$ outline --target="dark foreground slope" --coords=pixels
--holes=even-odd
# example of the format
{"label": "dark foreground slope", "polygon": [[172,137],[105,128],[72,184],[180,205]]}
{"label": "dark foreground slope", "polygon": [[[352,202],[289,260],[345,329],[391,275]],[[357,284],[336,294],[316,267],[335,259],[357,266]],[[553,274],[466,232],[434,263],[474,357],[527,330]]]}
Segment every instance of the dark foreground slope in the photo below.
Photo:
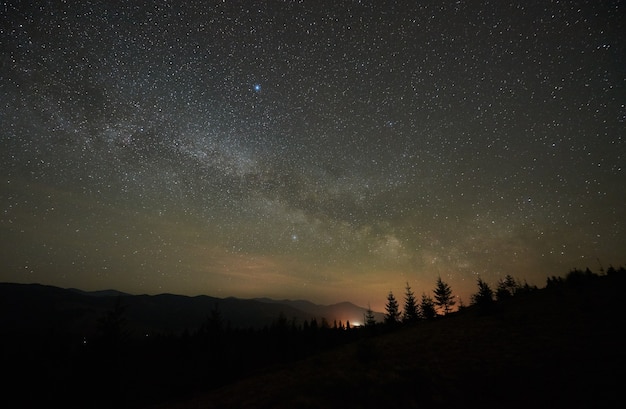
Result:
{"label": "dark foreground slope", "polygon": [[187,400],[160,405],[158,409],[207,408],[449,408],[456,407],[513,408],[587,408],[612,407],[621,399],[624,375],[624,347],[622,335],[625,308],[620,296],[626,284],[621,277],[596,277],[580,285],[574,285],[536,291],[486,311],[471,308],[445,318],[372,336],[361,337],[359,341],[324,352],[288,366],[281,367]]}
{"label": "dark foreground slope", "polygon": [[[69,409],[135,408],[228,384],[279,362],[292,362],[316,352],[351,340],[352,333],[328,326],[347,316],[362,316],[365,309],[346,303],[323,307],[301,300],[311,311],[298,310],[298,302],[265,300],[220,299],[204,296],[191,297],[169,294],[154,295],[130,295],[112,291],[93,293],[36,284],[0,283],[0,366],[4,375],[0,398],[4,406],[17,408],[62,407]],[[338,314],[319,317],[319,325],[314,313]]]}

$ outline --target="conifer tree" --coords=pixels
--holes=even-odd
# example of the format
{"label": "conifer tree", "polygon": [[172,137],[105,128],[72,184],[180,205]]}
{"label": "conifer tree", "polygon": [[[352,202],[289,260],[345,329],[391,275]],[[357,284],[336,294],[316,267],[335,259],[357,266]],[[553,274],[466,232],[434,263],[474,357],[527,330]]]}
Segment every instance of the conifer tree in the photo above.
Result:
{"label": "conifer tree", "polygon": [[494,295],[493,291],[489,285],[479,277],[477,281],[478,288],[478,292],[472,295],[472,305],[479,305],[484,307],[488,306],[492,304],[494,300]]}
{"label": "conifer tree", "polygon": [[504,279],[500,279],[497,286],[495,295],[497,300],[500,301],[511,297],[518,293],[521,286],[517,282],[511,275],[506,275]]}
{"label": "conifer tree", "polygon": [[398,303],[393,294],[392,291],[390,291],[387,298],[386,311],[385,315],[384,320],[386,324],[390,324],[392,325],[398,323],[400,315],[399,307]]}
{"label": "conifer tree", "polygon": [[440,275],[437,280],[436,287],[434,291],[435,299],[435,304],[443,310],[444,314],[448,314],[451,310],[451,308],[455,305],[455,301],[450,286],[442,280]]}
{"label": "conifer tree", "polygon": [[421,298],[420,307],[421,316],[426,319],[433,319],[436,315],[435,304],[432,298],[424,293],[423,293]]}
{"label": "conifer tree", "polygon": [[414,295],[408,282],[407,281],[406,286],[404,309],[402,318],[403,322],[407,323],[416,322],[419,318],[419,313],[417,303]]}
{"label": "conifer tree", "polygon": [[130,331],[128,328],[127,316],[126,311],[129,306],[122,304],[122,299],[119,295],[116,299],[113,310],[107,311],[105,315],[98,320],[98,327],[99,337],[98,339],[100,346],[104,348],[106,352],[114,354],[118,352],[122,345],[126,343],[130,337]]}
{"label": "conifer tree", "polygon": [[466,307],[465,302],[464,304],[463,299],[460,298],[459,300],[458,309],[460,311],[465,309]]}
{"label": "conifer tree", "polygon": [[368,307],[366,311],[366,313],[364,317],[364,325],[369,327],[372,326],[376,325],[376,322],[374,314],[368,302]]}

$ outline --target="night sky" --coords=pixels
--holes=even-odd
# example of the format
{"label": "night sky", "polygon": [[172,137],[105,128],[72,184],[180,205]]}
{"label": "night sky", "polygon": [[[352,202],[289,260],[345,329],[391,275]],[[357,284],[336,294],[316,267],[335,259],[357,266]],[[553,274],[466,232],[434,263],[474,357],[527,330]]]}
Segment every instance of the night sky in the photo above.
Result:
{"label": "night sky", "polygon": [[0,259],[0,281],[46,284],[92,290],[112,288],[135,294],[172,294],[305,299],[326,304],[345,300],[382,310],[390,289],[401,302],[407,281],[417,295],[431,292],[439,275],[467,305],[479,276],[492,285],[507,274],[543,288],[547,276],[566,274],[571,268],[626,266],[626,5],[624,1],[373,1],[42,1],[38,6],[15,0],[0,2]]}

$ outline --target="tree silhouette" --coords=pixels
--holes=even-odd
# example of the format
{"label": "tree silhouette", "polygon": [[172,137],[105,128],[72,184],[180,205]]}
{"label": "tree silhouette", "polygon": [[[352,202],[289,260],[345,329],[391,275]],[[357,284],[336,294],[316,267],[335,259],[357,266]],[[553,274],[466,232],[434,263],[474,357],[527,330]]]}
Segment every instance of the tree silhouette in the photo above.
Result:
{"label": "tree silhouette", "polygon": [[218,304],[216,302],[206,318],[203,329],[209,334],[217,334],[222,332],[224,324],[221,311]]}
{"label": "tree silhouette", "polygon": [[450,286],[446,283],[442,281],[440,275],[437,280],[436,287],[434,291],[435,299],[435,304],[443,310],[444,314],[448,314],[451,310],[455,303]]}
{"label": "tree silhouette", "polygon": [[472,304],[481,306],[485,307],[489,306],[493,303],[494,299],[494,295],[493,291],[489,285],[479,277],[477,280],[478,292],[472,295]]}
{"label": "tree silhouette", "polygon": [[576,287],[581,286],[598,277],[595,273],[591,272],[590,268],[586,268],[585,271],[578,269],[574,269],[569,272],[565,277],[565,281],[569,286]]}
{"label": "tree silhouette", "polygon": [[463,299],[459,298],[458,310],[460,311],[465,309],[466,307],[466,306],[463,301]]}
{"label": "tree silhouette", "polygon": [[510,275],[506,275],[504,279],[500,279],[497,286],[496,291],[496,300],[501,301],[509,298],[515,295],[519,291],[520,286],[514,278]]}
{"label": "tree silhouette", "polygon": [[102,347],[109,353],[117,353],[119,349],[130,337],[130,332],[127,327],[127,323],[126,312],[127,306],[122,304],[121,297],[117,297],[113,309],[109,311],[102,317],[98,320],[99,342]]}
{"label": "tree silhouette", "polygon": [[279,315],[275,322],[274,320],[271,327],[271,328],[274,332],[278,334],[283,335],[287,333],[289,329],[289,323],[287,318],[284,313],[280,310]]}
{"label": "tree silhouette", "polygon": [[386,309],[384,320],[385,323],[391,325],[398,323],[400,315],[399,307],[398,303],[393,294],[392,291],[390,291],[387,298]]}
{"label": "tree silhouette", "polygon": [[618,279],[621,283],[626,277],[626,269],[622,266],[621,266],[617,269],[611,265],[610,265],[608,269],[607,270],[606,275]]}
{"label": "tree silhouette", "polygon": [[375,317],[373,312],[368,302],[368,307],[365,314],[364,318],[364,322],[365,326],[370,327],[375,325],[376,323]]}
{"label": "tree silhouette", "polygon": [[550,289],[562,287],[562,286],[564,282],[563,278],[558,276],[552,276],[547,278],[547,281],[546,288]]}
{"label": "tree silhouette", "polygon": [[405,298],[404,309],[402,319],[403,322],[408,323],[416,322],[419,318],[419,313],[417,303],[414,295],[408,282],[406,284]]}
{"label": "tree silhouette", "polygon": [[434,300],[429,296],[423,293],[421,298],[420,307],[421,316],[426,319],[431,319],[436,316],[436,312]]}
{"label": "tree silhouette", "polygon": [[538,289],[539,288],[535,285],[531,285],[524,281],[524,284],[518,283],[519,285],[516,291],[515,295],[522,294],[527,294],[532,292]]}
{"label": "tree silhouette", "polygon": [[120,297],[118,295],[113,309],[109,311],[102,317],[98,321],[98,328],[99,336],[95,341],[96,365],[101,369],[96,377],[96,382],[102,386],[107,392],[104,398],[109,404],[121,398],[124,387],[122,366],[125,360],[125,356],[128,351],[130,336],[131,334],[127,327],[127,322],[126,313],[127,305],[123,305]]}

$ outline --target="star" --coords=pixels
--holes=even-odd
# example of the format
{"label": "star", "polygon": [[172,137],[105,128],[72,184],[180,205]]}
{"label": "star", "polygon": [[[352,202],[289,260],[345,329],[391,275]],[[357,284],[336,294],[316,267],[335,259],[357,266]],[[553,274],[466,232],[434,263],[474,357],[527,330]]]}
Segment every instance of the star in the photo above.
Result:
{"label": "star", "polygon": [[3,56],[0,152],[0,281],[34,282],[86,289],[114,288],[127,292],[221,293],[240,297],[273,295],[324,302],[349,301],[382,309],[390,286],[400,295],[407,280],[420,293],[430,291],[438,275],[449,277],[454,293],[468,302],[478,274],[492,285],[505,273],[541,287],[549,276],[594,265],[596,258],[619,267],[626,262],[624,163],[626,152],[625,90],[619,48],[626,40],[621,9],[612,2],[573,0],[569,2],[498,2],[498,8],[482,2],[448,2],[455,6],[432,6],[430,2],[367,2],[367,8],[334,1],[314,12],[305,2],[287,2],[279,9],[255,2],[208,2],[179,2],[158,12],[142,4],[120,8],[106,2],[78,2],[69,14],[61,1],[33,7],[26,2],[8,2],[0,32]]}

